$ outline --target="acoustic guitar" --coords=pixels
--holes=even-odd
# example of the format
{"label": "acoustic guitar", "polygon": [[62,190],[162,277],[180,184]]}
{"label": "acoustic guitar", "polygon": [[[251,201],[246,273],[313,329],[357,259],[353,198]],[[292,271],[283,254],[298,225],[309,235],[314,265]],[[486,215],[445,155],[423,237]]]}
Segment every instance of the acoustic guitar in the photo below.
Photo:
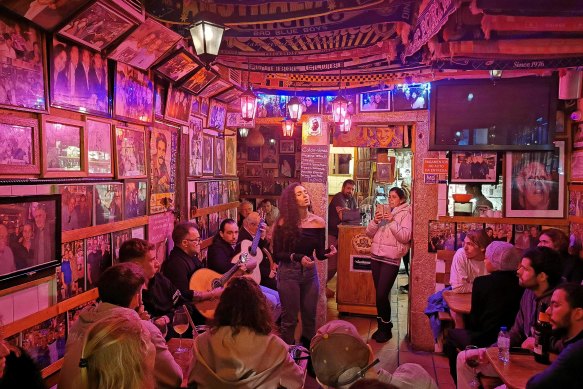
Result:
{"label": "acoustic guitar", "polygon": [[[238,265],[246,262],[247,258],[246,256],[240,256],[240,257],[236,264],[228,271],[222,275],[214,271],[207,268],[202,268],[193,273],[189,285],[190,289],[196,292],[208,292],[224,286],[235,273],[240,270]],[[199,312],[207,319],[213,319],[216,308],[218,304],[218,299],[197,302],[193,302]]]}
{"label": "acoustic guitar", "polygon": [[[244,275],[252,279],[259,285],[261,281],[261,275],[259,266],[263,258],[263,254],[262,250],[259,250],[258,247],[261,236],[261,230],[262,229],[258,228],[252,241],[246,240],[241,241],[240,244],[241,252],[233,257],[231,261],[233,263],[237,263],[241,257],[245,257],[245,262],[250,262],[248,261],[254,260],[257,262],[257,266],[249,273],[247,273]],[[261,218],[259,225],[264,222]]]}

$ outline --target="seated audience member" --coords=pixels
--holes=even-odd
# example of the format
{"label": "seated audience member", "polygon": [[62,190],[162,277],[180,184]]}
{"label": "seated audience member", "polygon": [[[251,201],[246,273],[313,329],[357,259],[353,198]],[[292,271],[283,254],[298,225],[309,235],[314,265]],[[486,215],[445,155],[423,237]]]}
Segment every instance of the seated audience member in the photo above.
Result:
{"label": "seated audience member", "polygon": [[266,199],[264,199],[261,203],[260,207],[263,211],[265,215],[264,219],[267,225],[270,227],[274,225],[276,221],[279,216],[279,209],[273,204],[272,200]]}
{"label": "seated audience member", "polygon": [[455,376],[456,364],[456,358],[458,350],[464,350],[467,345],[474,345],[481,347],[486,347],[496,342],[501,326],[511,327],[517,314],[524,289],[520,287],[516,272],[521,259],[521,254],[514,246],[507,242],[495,241],[487,246],[485,253],[485,268],[491,274],[475,278],[472,293],[472,307],[464,329],[450,329],[447,333],[446,342],[444,346],[444,352],[448,355],[451,374]]}
{"label": "seated audience member", "polygon": [[254,281],[245,277],[235,277],[226,286],[221,296],[210,330],[196,337],[194,343],[194,355],[189,372],[189,385],[196,385],[198,389],[210,388],[214,389],[249,388],[274,388],[281,386],[288,388],[300,388],[303,384],[303,374],[300,368],[293,360],[288,351],[288,344],[272,333],[273,325],[264,295]]}
{"label": "seated audience member", "polygon": [[241,228],[244,219],[249,215],[249,213],[253,212],[254,208],[252,203],[246,200],[244,200],[239,204],[238,211],[238,215],[239,213],[238,219],[237,226]]}
{"label": "seated audience member", "polygon": [[[240,244],[238,243],[239,229],[237,225],[233,219],[227,218],[222,221],[219,228],[219,232],[213,238],[211,245],[209,246],[207,256],[208,268],[222,274],[226,273],[235,265],[231,261],[236,254],[240,253]],[[281,311],[281,305],[279,295],[276,291],[265,287],[260,288],[265,295],[275,321],[279,318]],[[253,271],[257,265],[257,262],[254,258],[244,263],[238,264],[240,270],[247,273]]]}
{"label": "seated audience member", "polygon": [[325,388],[348,388],[354,383],[363,378],[376,379],[383,383],[390,384],[397,388],[438,389],[437,385],[430,375],[418,364],[406,363],[398,367],[392,374],[377,366],[379,360],[375,358],[370,346],[366,344],[352,323],[341,320],[333,320],[320,327],[311,342],[310,347],[311,359],[318,382]]}
{"label": "seated audience member", "polygon": [[39,369],[37,365],[27,353],[21,348],[14,346],[3,340],[0,340],[0,388],[13,389],[19,388],[34,389],[45,389],[46,387]]}
{"label": "seated audience member", "polygon": [[[520,286],[526,289],[523,294],[520,303],[520,307],[509,333],[511,347],[519,347],[534,350],[534,340],[532,329],[538,316],[541,304],[549,304],[552,293],[561,280],[561,269],[560,258],[557,252],[546,247],[537,247],[524,253],[517,273]],[[474,376],[473,370],[465,363],[466,355],[484,354],[485,349],[479,349],[475,351],[459,353],[457,357],[457,389],[471,388],[470,383]],[[475,370],[485,376],[497,377],[494,368],[482,358],[482,362]],[[561,342],[553,342],[551,346],[551,352],[559,352],[562,347]]]}
{"label": "seated audience member", "polygon": [[557,228],[550,228],[542,231],[539,237],[539,241],[538,246],[548,247],[558,252],[562,259],[563,272],[562,274],[566,282],[570,282],[581,283],[583,280],[583,262],[579,256],[580,250],[573,250],[571,243],[567,235],[561,230]]}
{"label": "seated audience member", "polygon": [[[146,277],[146,283],[142,293],[144,308],[153,319],[154,324],[159,328],[166,326],[172,322],[175,308],[181,306],[187,301],[183,299],[179,290],[173,285],[171,281],[159,272],[160,266],[158,262],[151,253],[156,249],[154,245],[142,239],[132,238],[122,243],[119,252],[119,262],[133,262],[141,266]],[[172,326],[168,326],[168,333],[172,331]]]}
{"label": "seated audience member", "polygon": [[463,242],[463,248],[458,249],[454,255],[451,268],[450,283],[453,291],[457,293],[470,293],[472,289],[472,285],[475,278],[487,274],[484,262],[484,256],[485,250],[490,242],[490,240],[484,230],[472,230],[467,233]]}
{"label": "seated audience member", "polygon": [[277,290],[277,283],[275,278],[277,266],[268,255],[272,255],[269,251],[269,244],[265,236],[266,234],[266,227],[264,223],[260,223],[260,217],[258,212],[252,212],[244,219],[242,228],[239,230],[238,241],[239,246],[243,240],[252,241],[258,230],[261,230],[261,236],[258,247],[261,249],[263,258],[259,265],[261,276],[261,285],[273,290]]}
{"label": "seated audience member", "polygon": [[97,285],[101,301],[97,306],[84,309],[79,315],[78,319],[69,331],[65,354],[58,385],[59,389],[78,388],[80,379],[81,369],[79,365],[89,328],[98,321],[111,317],[122,316],[128,317],[132,320],[140,323],[143,329],[149,334],[150,340],[155,348],[154,376],[157,388],[174,388],[180,386],[182,379],[182,371],[169,351],[165,341],[157,327],[148,320],[142,320],[137,311],[140,307],[141,292],[146,280],[144,273],[141,267],[133,263],[121,263],[108,268],[101,276]]}
{"label": "seated audience member", "polygon": [[[195,302],[217,299],[222,290],[221,288],[208,292],[195,292],[189,289],[190,279],[195,272],[203,267],[203,263],[199,260],[200,248],[200,235],[194,223],[184,222],[176,225],[173,230],[172,235],[174,246],[168,257],[162,265],[161,270],[162,274],[169,279],[172,284],[176,286],[185,300]],[[205,319],[192,304],[187,304],[195,324],[205,324]]]}
{"label": "seated audience member", "polygon": [[88,329],[79,364],[81,371],[81,388],[87,389],[110,388],[139,389],[153,389],[155,385],[153,374],[154,370],[154,364],[155,348],[150,339],[150,335],[139,322],[134,320],[128,315],[120,315],[110,316],[96,322]]}
{"label": "seated audience member", "polygon": [[567,281],[580,284],[583,284],[583,244],[580,238],[577,238],[573,233],[570,238],[569,251],[570,256],[565,264],[564,270],[563,274]]}
{"label": "seated audience member", "polygon": [[547,369],[531,378],[528,382],[526,388],[530,389],[559,388],[565,389],[572,388],[580,388],[583,381],[583,371],[582,367],[583,355],[583,286],[574,283],[559,285],[553,293],[550,306],[547,310],[553,331],[562,333],[564,348],[556,359]]}

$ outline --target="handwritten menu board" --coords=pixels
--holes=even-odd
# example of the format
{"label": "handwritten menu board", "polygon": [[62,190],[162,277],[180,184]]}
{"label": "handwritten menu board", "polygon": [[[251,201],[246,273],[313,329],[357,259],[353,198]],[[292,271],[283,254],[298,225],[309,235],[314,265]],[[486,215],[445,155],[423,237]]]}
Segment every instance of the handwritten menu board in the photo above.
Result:
{"label": "handwritten menu board", "polygon": [[301,182],[317,183],[321,183],[325,184],[327,182],[328,174],[328,162],[329,146],[325,145],[303,145],[301,151]]}

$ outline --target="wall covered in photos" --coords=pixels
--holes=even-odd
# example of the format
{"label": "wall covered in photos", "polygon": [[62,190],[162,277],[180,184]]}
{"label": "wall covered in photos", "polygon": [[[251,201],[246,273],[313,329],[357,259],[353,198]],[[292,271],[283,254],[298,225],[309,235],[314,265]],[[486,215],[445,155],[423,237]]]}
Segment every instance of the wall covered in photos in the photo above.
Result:
{"label": "wall covered in photos", "polygon": [[[171,247],[171,233],[176,220],[196,220],[207,237],[218,229],[219,222],[226,217],[235,217],[239,190],[235,157],[237,140],[234,132],[225,129],[227,103],[238,97],[238,87],[223,79],[213,70],[208,72],[182,38],[125,1],[73,0],[52,14],[50,25],[45,18],[33,16],[13,0],[0,4],[0,37],[9,36],[0,52],[0,196],[60,195],[60,222],[53,227],[61,237],[59,266],[0,283],[0,315],[9,341],[30,351],[46,376],[57,368],[55,362],[62,357],[68,327],[75,321],[77,308],[93,302],[97,296],[95,287],[103,271],[117,262],[120,244],[132,237],[149,239],[156,246],[156,258],[162,263]],[[24,226],[8,220],[9,250],[17,250],[16,241],[34,248],[41,228],[33,222]],[[191,182],[181,182],[178,175],[190,178]]]}

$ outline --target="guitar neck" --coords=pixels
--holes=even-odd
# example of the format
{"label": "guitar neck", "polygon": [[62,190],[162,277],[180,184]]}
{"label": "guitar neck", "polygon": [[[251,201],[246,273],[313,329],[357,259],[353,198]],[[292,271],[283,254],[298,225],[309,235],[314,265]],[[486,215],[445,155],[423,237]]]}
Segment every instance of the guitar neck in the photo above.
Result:
{"label": "guitar neck", "polygon": [[[256,255],[258,246],[261,238],[261,230],[262,229],[258,228],[253,239],[249,252],[254,256]],[[263,219],[260,219],[259,225],[260,227],[261,223],[264,223]]]}
{"label": "guitar neck", "polygon": [[239,268],[238,264],[246,262],[247,258],[245,254],[241,254],[241,256],[238,262],[219,278],[221,285],[224,286],[225,284]]}

